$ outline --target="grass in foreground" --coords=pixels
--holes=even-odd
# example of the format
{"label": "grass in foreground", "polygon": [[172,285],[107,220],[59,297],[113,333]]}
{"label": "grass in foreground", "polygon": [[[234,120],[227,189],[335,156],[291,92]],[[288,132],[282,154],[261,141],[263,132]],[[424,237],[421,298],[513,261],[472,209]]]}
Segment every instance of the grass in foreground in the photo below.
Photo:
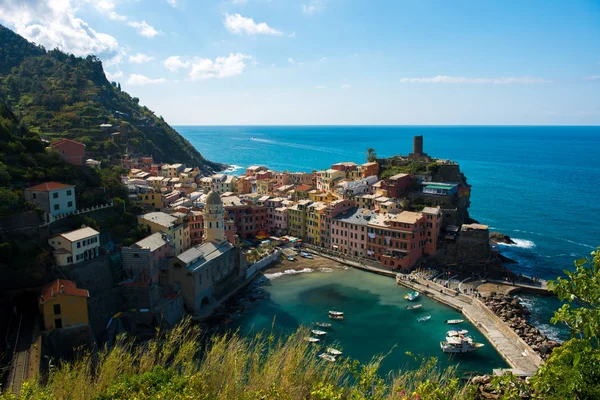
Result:
{"label": "grass in foreground", "polygon": [[377,372],[382,356],[376,357],[366,365],[346,359],[331,363],[318,358],[316,349],[303,339],[308,333],[303,328],[286,338],[277,339],[272,335],[258,334],[250,339],[235,334],[214,337],[205,348],[201,349],[200,330],[187,320],[160,339],[153,340],[140,347],[122,338],[111,351],[105,350],[96,355],[84,354],[77,360],[51,369],[46,382],[26,382],[20,397],[5,393],[0,395],[0,400],[17,399],[204,399],[317,399],[322,400],[355,399],[474,399],[473,387],[461,385],[454,368],[441,370],[434,359],[423,360],[420,368],[401,370],[387,377],[380,376]]}

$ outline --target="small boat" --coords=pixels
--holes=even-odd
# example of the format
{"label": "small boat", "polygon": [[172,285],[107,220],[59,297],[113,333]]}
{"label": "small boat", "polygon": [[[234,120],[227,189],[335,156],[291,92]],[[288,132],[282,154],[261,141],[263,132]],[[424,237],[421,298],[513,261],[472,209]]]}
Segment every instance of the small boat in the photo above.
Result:
{"label": "small boat", "polygon": [[423,322],[428,321],[431,317],[431,315],[428,315],[417,319],[418,322]]}
{"label": "small boat", "polygon": [[452,319],[450,320],[445,320],[444,322],[448,324],[459,324],[465,321],[462,319]]}
{"label": "small boat", "polygon": [[335,362],[336,360],[336,358],[335,357],[331,355],[326,353],[321,353],[323,354],[319,354],[319,357],[330,362]]}
{"label": "small boat", "polygon": [[319,343],[320,341],[320,339],[312,337],[306,337],[305,340],[311,343]]}
{"label": "small boat", "polygon": [[295,261],[295,258],[292,256],[286,256],[286,259],[289,261]]}
{"label": "small boat", "polygon": [[406,306],[406,309],[409,310],[417,309],[422,308],[422,304],[415,304],[417,305],[412,305]]}
{"label": "small boat", "polygon": [[327,335],[327,332],[320,330],[311,330],[312,334],[316,335],[317,336],[323,336]]}
{"label": "small boat", "polygon": [[331,309],[328,313],[331,315],[342,316],[344,315],[344,312],[338,311],[331,311]]}
{"label": "small boat", "polygon": [[331,328],[332,326],[332,324],[330,323],[320,322],[316,322],[316,324],[318,327],[325,328]]}
{"label": "small boat", "polygon": [[446,336],[449,337],[454,337],[468,334],[468,330],[464,330],[464,329],[462,330],[451,330],[446,333]]}
{"label": "small boat", "polygon": [[444,353],[464,353],[476,351],[485,345],[481,343],[474,342],[472,338],[468,337],[447,337],[445,341],[440,342],[440,347]]}
{"label": "small boat", "polygon": [[301,256],[308,259],[312,259],[313,258],[311,254],[306,252],[301,252],[300,255]]}
{"label": "small boat", "polygon": [[420,293],[416,291],[411,291],[413,292],[410,292],[406,295],[404,297],[406,300],[413,301],[417,299],[419,297]]}
{"label": "small boat", "polygon": [[344,316],[343,315],[339,315],[329,314],[329,318],[335,320],[343,320],[344,318]]}
{"label": "small boat", "polygon": [[326,352],[330,354],[335,356],[339,356],[342,355],[342,351],[339,350],[334,348],[329,347],[329,348],[326,349]]}

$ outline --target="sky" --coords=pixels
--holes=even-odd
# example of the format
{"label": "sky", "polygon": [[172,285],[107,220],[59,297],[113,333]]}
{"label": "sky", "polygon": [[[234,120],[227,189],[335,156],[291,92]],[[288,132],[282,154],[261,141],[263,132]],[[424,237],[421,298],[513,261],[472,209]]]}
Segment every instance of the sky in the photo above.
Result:
{"label": "sky", "polygon": [[600,125],[600,0],[354,0],[0,0],[0,22],[35,43],[81,56],[95,54],[102,60],[107,77],[173,125],[326,125],[330,124],[399,125]]}

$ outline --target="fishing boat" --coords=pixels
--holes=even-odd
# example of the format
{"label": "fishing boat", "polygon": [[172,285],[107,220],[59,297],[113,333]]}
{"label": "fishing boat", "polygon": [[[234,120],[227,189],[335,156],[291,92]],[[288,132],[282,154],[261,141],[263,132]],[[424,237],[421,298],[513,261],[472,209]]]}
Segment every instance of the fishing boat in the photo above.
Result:
{"label": "fishing boat", "polygon": [[339,350],[334,348],[328,347],[326,350],[326,352],[330,354],[335,356],[339,356],[342,355],[342,351]]}
{"label": "fishing boat", "polygon": [[475,351],[484,346],[484,344],[473,341],[471,337],[458,336],[456,337],[447,337],[445,341],[440,342],[440,347],[444,353],[464,353],[471,352]]}
{"label": "fishing boat", "polygon": [[431,315],[428,315],[417,319],[418,322],[423,322],[428,321],[431,317]]}
{"label": "fishing boat", "polygon": [[320,341],[320,339],[312,337],[306,337],[305,340],[311,343],[319,343]]}
{"label": "fishing boat", "polygon": [[329,318],[335,320],[342,320],[344,319],[344,315],[341,315],[329,314]]}
{"label": "fishing boat", "polygon": [[305,257],[303,258],[311,259],[313,258],[311,254],[306,252],[300,252],[300,256]]}
{"label": "fishing boat", "polygon": [[316,324],[318,327],[325,328],[331,328],[332,326],[332,324],[330,323],[320,322],[316,322]]}
{"label": "fishing boat", "polygon": [[343,316],[344,314],[344,312],[338,311],[331,311],[331,309],[328,313],[331,315],[339,316]]}
{"label": "fishing boat", "polygon": [[422,308],[422,304],[414,304],[416,305],[412,305],[406,306],[406,309],[409,310],[417,309]]}
{"label": "fishing boat", "polygon": [[327,335],[327,332],[320,330],[311,330],[311,333],[317,336],[323,336]]}
{"label": "fishing boat", "polygon": [[335,357],[331,355],[326,353],[321,353],[323,354],[319,354],[319,357],[330,362],[335,362],[336,360],[336,358]]}
{"label": "fishing boat", "polygon": [[451,330],[446,333],[446,336],[449,337],[454,337],[468,334],[468,330],[464,330],[464,329],[462,330]]}
{"label": "fishing boat", "polygon": [[420,293],[416,291],[411,291],[413,292],[410,292],[406,295],[404,297],[406,300],[413,301],[417,299],[419,297]]}
{"label": "fishing boat", "polygon": [[462,319],[452,319],[450,320],[445,320],[444,322],[448,324],[459,324],[465,321]]}

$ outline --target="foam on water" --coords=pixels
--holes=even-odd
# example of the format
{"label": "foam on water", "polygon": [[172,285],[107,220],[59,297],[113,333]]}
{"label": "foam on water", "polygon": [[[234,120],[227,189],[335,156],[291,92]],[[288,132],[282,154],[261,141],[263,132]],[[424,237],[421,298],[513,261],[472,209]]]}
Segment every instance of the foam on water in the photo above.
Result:
{"label": "foam on water", "polygon": [[270,280],[273,280],[286,275],[293,275],[305,273],[309,273],[314,272],[314,270],[310,268],[305,268],[301,270],[295,270],[291,269],[283,271],[284,272],[279,272],[268,274],[264,274],[264,277]]}
{"label": "foam on water", "polygon": [[532,241],[523,239],[513,238],[511,239],[516,243],[512,244],[499,243],[499,245],[503,246],[512,247],[526,248],[527,249],[535,247],[537,245]]}

